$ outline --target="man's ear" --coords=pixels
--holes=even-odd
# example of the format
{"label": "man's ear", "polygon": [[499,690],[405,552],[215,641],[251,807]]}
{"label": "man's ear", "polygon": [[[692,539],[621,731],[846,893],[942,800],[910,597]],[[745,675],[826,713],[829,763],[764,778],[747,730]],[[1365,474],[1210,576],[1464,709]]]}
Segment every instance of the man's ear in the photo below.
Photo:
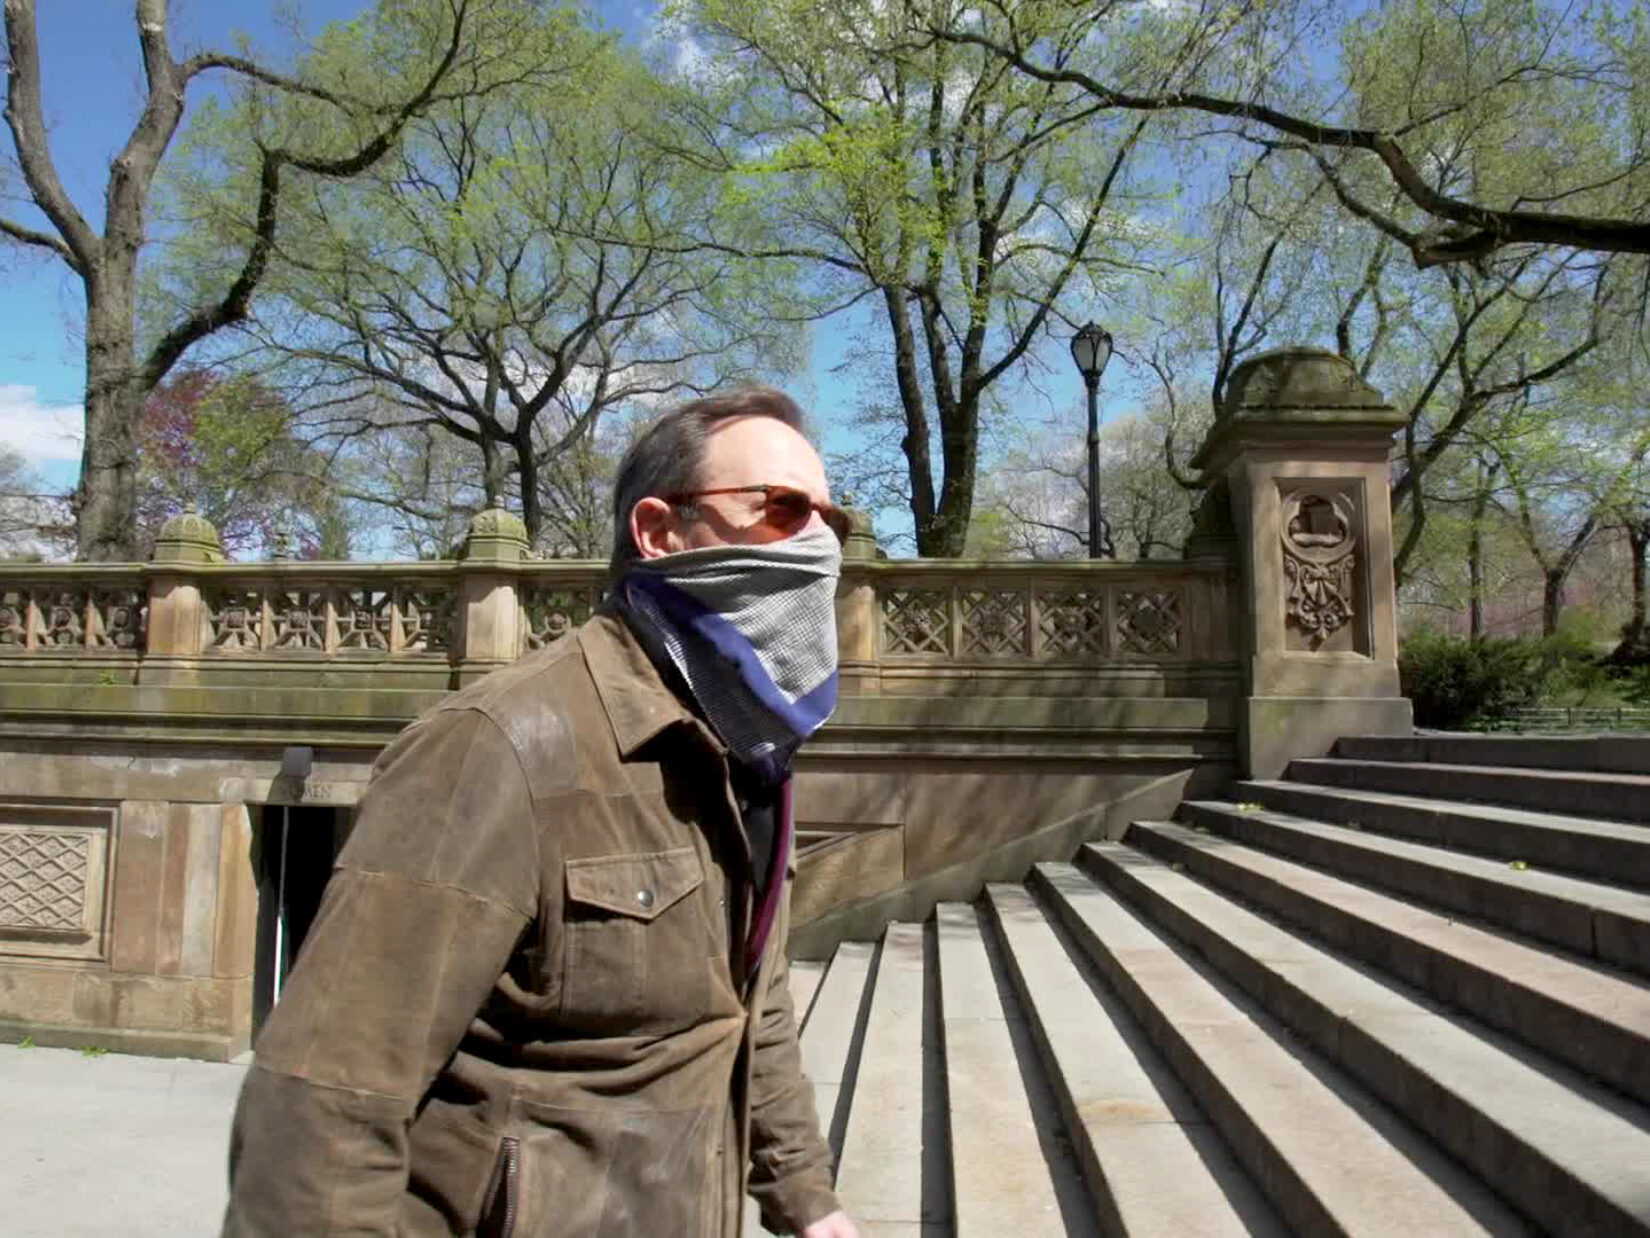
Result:
{"label": "man's ear", "polygon": [[633,506],[630,516],[630,531],[632,540],[642,560],[656,558],[682,549],[682,541],[674,509],[662,499],[650,496],[640,500]]}

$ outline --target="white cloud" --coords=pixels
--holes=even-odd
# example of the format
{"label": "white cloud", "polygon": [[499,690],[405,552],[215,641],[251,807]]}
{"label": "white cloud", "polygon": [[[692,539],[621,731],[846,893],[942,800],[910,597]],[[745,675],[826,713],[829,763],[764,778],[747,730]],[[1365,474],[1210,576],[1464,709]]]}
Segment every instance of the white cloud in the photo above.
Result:
{"label": "white cloud", "polygon": [[83,406],[76,404],[51,404],[40,400],[37,388],[31,385],[0,383],[0,445],[16,450],[30,466],[80,461],[84,419]]}

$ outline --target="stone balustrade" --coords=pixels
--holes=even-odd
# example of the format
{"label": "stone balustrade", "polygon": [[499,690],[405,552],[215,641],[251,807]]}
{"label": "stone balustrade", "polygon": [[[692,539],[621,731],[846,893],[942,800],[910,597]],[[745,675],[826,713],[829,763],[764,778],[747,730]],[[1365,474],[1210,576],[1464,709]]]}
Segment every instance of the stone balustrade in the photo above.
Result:
{"label": "stone balustrade", "polygon": [[[0,564],[0,658],[197,658],[206,664],[225,659],[485,662],[513,658],[544,647],[584,621],[603,598],[608,579],[605,562],[527,559],[523,539],[515,559],[372,563],[289,561],[241,563],[168,557],[173,544],[163,538],[156,560],[147,564],[89,565]],[[845,562],[839,605],[841,657],[851,667],[1049,667],[1233,658],[1225,612],[1231,564],[1222,558],[1131,563],[886,560],[862,556]]]}

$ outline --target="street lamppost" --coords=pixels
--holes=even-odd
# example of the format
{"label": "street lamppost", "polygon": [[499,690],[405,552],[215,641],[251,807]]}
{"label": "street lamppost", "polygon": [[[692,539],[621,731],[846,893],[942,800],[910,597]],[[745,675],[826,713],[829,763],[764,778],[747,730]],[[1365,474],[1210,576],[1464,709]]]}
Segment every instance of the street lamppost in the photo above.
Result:
{"label": "street lamppost", "polygon": [[1071,353],[1086,385],[1088,422],[1087,444],[1088,516],[1088,558],[1102,559],[1106,542],[1099,495],[1099,456],[1097,396],[1100,380],[1113,351],[1113,340],[1109,333],[1094,323],[1089,321],[1074,335],[1070,343]]}

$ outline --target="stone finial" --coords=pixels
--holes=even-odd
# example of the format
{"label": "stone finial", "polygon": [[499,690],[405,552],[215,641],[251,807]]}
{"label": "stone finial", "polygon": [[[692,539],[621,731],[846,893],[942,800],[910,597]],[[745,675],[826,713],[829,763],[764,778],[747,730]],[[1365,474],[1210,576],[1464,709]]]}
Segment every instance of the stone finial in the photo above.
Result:
{"label": "stone finial", "polygon": [[154,562],[185,563],[222,563],[225,558],[219,533],[213,524],[200,514],[191,502],[183,512],[169,518],[160,529],[151,558]]}
{"label": "stone finial", "polygon": [[520,518],[507,510],[494,507],[478,512],[471,520],[462,555],[464,561],[520,562],[528,557],[529,545],[526,527]]}
{"label": "stone finial", "polygon": [[1220,414],[1190,465],[1211,478],[1222,471],[1242,443],[1293,444],[1387,440],[1405,424],[1405,414],[1389,405],[1381,393],[1362,379],[1353,365],[1339,354],[1319,348],[1283,348],[1257,355],[1239,365],[1228,380]]}
{"label": "stone finial", "polygon": [[1285,410],[1382,409],[1389,407],[1380,392],[1366,382],[1347,359],[1329,350],[1302,347],[1274,349],[1247,359],[1236,368],[1228,379],[1222,413],[1229,416],[1247,409]]}
{"label": "stone finial", "polygon": [[843,557],[848,560],[871,560],[877,557],[878,551],[873,522],[869,513],[858,509],[848,509],[852,524],[849,536],[843,550]]}

